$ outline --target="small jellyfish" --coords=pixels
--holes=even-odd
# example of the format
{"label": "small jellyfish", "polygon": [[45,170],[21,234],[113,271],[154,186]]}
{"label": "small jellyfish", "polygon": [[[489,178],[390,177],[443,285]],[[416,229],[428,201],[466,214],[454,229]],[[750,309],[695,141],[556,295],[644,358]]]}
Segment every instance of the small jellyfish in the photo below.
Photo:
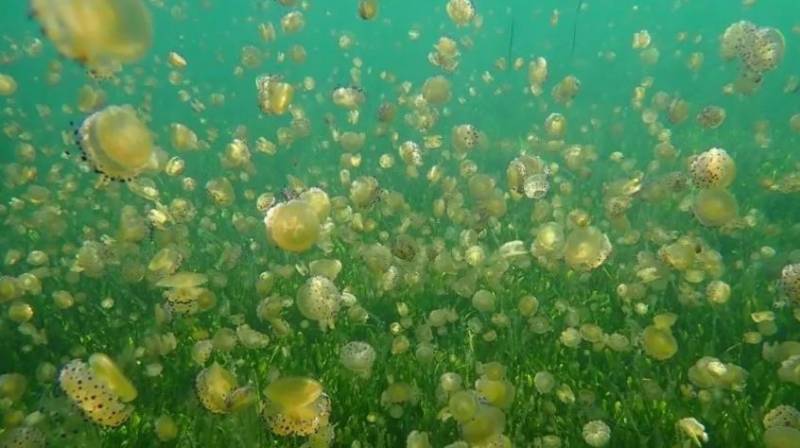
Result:
{"label": "small jellyfish", "polygon": [[695,216],[702,225],[710,227],[720,227],[734,220],[738,213],[738,206],[735,197],[726,190],[714,188],[699,191],[695,196],[692,207]]}
{"label": "small jellyfish", "polygon": [[800,303],[800,263],[786,265],[781,272],[781,283],[784,293],[790,298],[796,302]]}
{"label": "small jellyfish", "polygon": [[368,343],[360,341],[351,341],[341,348],[340,355],[340,361],[343,366],[357,375],[362,378],[367,379],[371,376],[372,368],[376,358],[376,353],[374,348]]}
{"label": "small jellyfish", "polygon": [[726,110],[720,107],[711,105],[705,107],[697,114],[696,119],[698,124],[707,129],[715,129],[721,126],[724,122],[726,118]]}
{"label": "small jellyfish", "polygon": [[61,54],[83,64],[93,71],[115,70],[119,64],[133,62],[141,58],[151,46],[153,38],[152,18],[143,0],[96,0],[89,2],[82,0],[32,0],[30,4],[33,15],[40,23],[44,32],[53,43]]}
{"label": "small jellyfish", "polygon": [[726,188],[732,184],[736,174],[736,168],[734,160],[724,149],[718,148],[712,148],[697,156],[692,162],[690,166],[690,172],[693,182],[696,187],[705,189],[712,188]]}
{"label": "small jellyfish", "polygon": [[320,219],[316,211],[309,202],[297,198],[288,202],[279,204],[273,207],[268,211],[264,221],[266,225],[268,235],[272,241],[282,249],[291,252],[303,252],[309,249],[316,243],[320,233]]}
{"label": "small jellyfish", "polygon": [[11,429],[9,429],[0,436],[0,448],[43,448],[47,446],[45,435],[38,429],[32,426],[21,426]]}
{"label": "small jellyfish", "polygon": [[263,113],[270,115],[282,115],[288,111],[294,97],[294,88],[291,84],[284,82],[280,76],[276,75],[262,75],[257,77],[255,82],[258,93],[258,104]]}
{"label": "small jellyfish", "polygon": [[322,385],[314,379],[302,377],[281,377],[269,384],[265,390],[265,403],[263,411],[263,416],[272,432],[279,436],[308,436],[315,433],[321,428],[328,426],[331,409],[330,399],[323,391]]}
{"label": "small jellyfish", "polygon": [[116,368],[108,369],[109,365],[103,360],[88,364],[78,358],[67,363],[62,369],[59,375],[59,385],[66,394],[81,410],[88,419],[102,426],[115,427],[122,425],[131,415],[133,407],[125,403],[120,395],[115,391],[120,391],[128,398],[135,398],[136,394],[130,383]]}
{"label": "small jellyfish", "polygon": [[642,341],[645,353],[652,358],[662,361],[669,359],[677,353],[678,348],[677,341],[671,331],[669,326],[665,326],[655,323],[646,327],[642,335]]}
{"label": "small jellyfish", "polygon": [[378,12],[378,0],[360,0],[358,7],[358,14],[360,18],[367,21],[372,20],[377,16]]}
{"label": "small jellyfish", "polygon": [[335,105],[346,109],[353,110],[358,109],[365,100],[365,96],[364,92],[360,87],[352,86],[342,86],[334,89],[331,94],[332,100]]}
{"label": "small jellyfish", "polygon": [[611,436],[611,431],[608,425],[601,420],[594,420],[587,423],[583,426],[582,433],[584,441],[590,446],[595,447],[601,447],[605,446],[609,443]]}
{"label": "small jellyfish", "polygon": [[226,414],[239,409],[251,403],[254,396],[251,388],[246,386],[242,387],[238,387],[235,376],[216,362],[204,369],[196,376],[195,383],[195,390],[200,401],[204,407],[212,413],[221,414]]}
{"label": "small jellyfish", "polygon": [[539,173],[527,177],[524,182],[523,190],[526,197],[537,200],[542,199],[547,195],[550,189],[550,183],[546,174]]}
{"label": "small jellyfish", "polygon": [[6,74],[0,73],[0,96],[8,96],[12,95],[16,92],[18,85],[14,78]]}
{"label": "small jellyfish", "polygon": [[451,85],[449,80],[443,76],[439,75],[427,79],[423,85],[422,90],[423,99],[432,104],[443,104],[449,101],[451,97]]}
{"label": "small jellyfish", "polygon": [[325,330],[334,327],[336,315],[338,313],[342,300],[342,296],[338,289],[332,281],[324,277],[316,276],[308,279],[297,291],[296,303],[298,308],[303,316],[319,323],[321,329]]}
{"label": "small jellyfish", "polygon": [[122,106],[110,106],[92,114],[85,120],[77,132],[77,141],[85,159],[96,171],[113,180],[126,181],[131,180],[140,174],[146,169],[152,167],[156,164],[156,154],[152,135],[146,124],[138,117],[136,111],[129,105]]}
{"label": "small jellyfish", "polygon": [[612,251],[612,246],[607,236],[597,228],[592,226],[574,229],[566,239],[564,247],[564,259],[571,268],[580,271],[590,271],[602,265]]}
{"label": "small jellyfish", "polygon": [[451,20],[458,26],[466,26],[474,20],[476,12],[473,2],[470,0],[449,0],[446,6],[446,11]]}

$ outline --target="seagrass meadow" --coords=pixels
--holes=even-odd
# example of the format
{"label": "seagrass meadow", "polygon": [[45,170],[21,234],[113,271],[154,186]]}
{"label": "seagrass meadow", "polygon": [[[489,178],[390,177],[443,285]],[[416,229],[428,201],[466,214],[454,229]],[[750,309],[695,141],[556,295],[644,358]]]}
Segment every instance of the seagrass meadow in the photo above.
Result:
{"label": "seagrass meadow", "polygon": [[3,2],[0,37],[0,448],[85,447],[373,448],[800,447],[800,7],[787,0],[20,0]]}

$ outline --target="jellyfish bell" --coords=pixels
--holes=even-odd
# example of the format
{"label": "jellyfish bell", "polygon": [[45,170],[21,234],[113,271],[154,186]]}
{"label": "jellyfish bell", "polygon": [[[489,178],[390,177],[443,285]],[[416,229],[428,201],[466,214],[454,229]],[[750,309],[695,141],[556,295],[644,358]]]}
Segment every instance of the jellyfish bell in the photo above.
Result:
{"label": "jellyfish bell", "polygon": [[125,423],[133,411],[133,407],[123,402],[116,391],[120,391],[128,398],[136,398],[135,390],[116,368],[109,369],[110,364],[104,359],[96,358],[93,363],[88,364],[79,359],[72,360],[64,366],[59,375],[59,385],[66,394],[81,410],[88,419],[100,425],[108,427],[117,427]]}
{"label": "jellyfish bell", "polygon": [[269,384],[265,390],[265,403],[263,415],[273,433],[280,436],[288,436],[292,435],[309,436],[328,424],[331,409],[330,400],[324,392],[321,384],[314,379],[303,377],[281,377]]}
{"label": "jellyfish bell", "polygon": [[299,199],[294,199],[284,203],[279,204],[269,209],[264,220],[269,238],[283,250],[291,252],[303,252],[309,249],[316,243],[320,233],[320,221],[318,211],[307,201]]}
{"label": "jellyfish bell", "polygon": [[152,135],[148,127],[138,116],[132,106],[123,106],[109,106],[88,116],[77,131],[76,138],[83,157],[95,171],[112,180],[127,181],[134,179],[144,171],[159,166],[159,152],[155,148]]}
{"label": "jellyfish bell", "polygon": [[724,149],[718,148],[712,148],[697,156],[692,162],[690,166],[690,172],[694,185],[699,188],[726,188],[732,184],[736,174],[736,168],[734,160]]}
{"label": "jellyfish bell", "polygon": [[358,7],[358,14],[361,19],[368,21],[373,19],[377,16],[378,10],[378,0],[360,0]]}
{"label": "jellyfish bell", "polygon": [[700,223],[709,227],[718,227],[723,226],[734,220],[738,213],[738,206],[735,198],[731,193],[726,190],[716,188],[700,190],[695,196],[692,206],[693,213]]}
{"label": "jellyfish bell", "polygon": [[151,46],[153,38],[152,19],[144,1],[139,0],[31,0],[30,4],[33,15],[40,23],[44,32],[62,55],[86,65],[90,70],[104,70],[117,64],[133,62],[141,58]]}
{"label": "jellyfish bell", "polygon": [[272,115],[282,115],[288,111],[294,97],[294,88],[291,84],[284,82],[280,76],[276,75],[261,75],[255,79],[255,82],[258,93],[258,103],[260,108],[265,114]]}
{"label": "jellyfish bell", "polygon": [[331,97],[334,104],[340,107],[351,110],[358,109],[365,100],[365,96],[364,92],[360,87],[354,86],[341,86],[334,89],[331,94]]}
{"label": "jellyfish bell", "polygon": [[472,0],[450,0],[446,6],[446,11],[451,20],[458,26],[463,26],[467,25],[473,21],[476,15],[476,11]]}
{"label": "jellyfish bell", "polygon": [[592,226],[578,228],[572,231],[568,236],[565,242],[564,249],[564,258],[568,265],[573,269],[581,271],[588,271],[596,268],[603,264],[611,252],[612,246],[607,236],[597,228]]}

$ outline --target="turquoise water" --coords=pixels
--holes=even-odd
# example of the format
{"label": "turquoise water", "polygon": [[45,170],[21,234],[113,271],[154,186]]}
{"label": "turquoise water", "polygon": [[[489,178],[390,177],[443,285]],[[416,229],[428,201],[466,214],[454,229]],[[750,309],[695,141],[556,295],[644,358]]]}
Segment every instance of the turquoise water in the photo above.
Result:
{"label": "turquoise water", "polygon": [[[798,26],[791,2],[689,1],[474,1],[476,17],[461,27],[448,16],[446,0],[381,1],[374,20],[358,18],[358,1],[157,1],[126,0],[119,3],[143,6],[152,19],[152,41],[142,54],[102,80],[90,75],[91,63],[64,54],[43,9],[31,15],[27,2],[11,2],[0,19],[0,166],[0,255],[0,446],[483,447],[573,447],[800,446],[800,337],[800,271],[797,145],[800,141]],[[734,86],[743,66],[740,56],[728,61],[720,54],[724,32],[738,21],[748,21],[781,52],[752,93]],[[262,113],[256,79],[266,73],[295,89],[283,114]],[[92,135],[107,106],[127,105],[146,131],[126,140],[120,129]],[[458,66],[450,72],[428,61],[443,35],[458,43]],[[542,197],[530,198],[513,177],[520,162],[550,186]],[[133,154],[122,163],[128,182],[113,181],[104,155],[116,140]],[[121,28],[92,15],[114,1],[96,0],[70,32]],[[312,397],[286,392],[299,406],[285,405],[275,390],[285,377],[303,377]],[[424,83],[437,75],[449,81],[450,98],[442,103],[426,100]],[[333,103],[334,89],[352,86],[364,93],[363,103],[349,110]],[[531,95],[529,64],[540,56],[549,64],[541,95]],[[89,359],[105,353],[136,391],[133,401],[126,382],[104,374]],[[343,360],[350,341],[369,343],[375,362]],[[178,122],[196,133],[199,149],[178,148],[172,130]],[[719,127],[703,126],[696,117],[708,105],[725,110]],[[570,75],[580,81],[573,99],[561,102],[554,91]],[[301,11],[306,25],[294,34],[282,29],[281,19],[293,11]],[[409,169],[401,153],[408,140],[417,144],[420,162]],[[339,135],[363,132],[364,146],[345,151]],[[702,182],[720,159],[711,147],[726,150],[719,181]],[[88,400],[70,374],[105,392]],[[676,120],[669,107],[681,99],[689,105],[685,117]],[[287,203],[303,209],[296,220],[278,217]],[[84,46],[108,51],[111,39],[92,37]],[[636,32],[652,37],[647,49],[631,48]],[[87,106],[79,92],[96,91],[105,99]],[[566,121],[563,133],[547,127],[552,113]],[[147,166],[132,168],[134,154],[151,153]],[[260,24],[275,26],[274,42],[261,38]],[[474,148],[457,135],[467,128],[478,135]],[[182,70],[169,65],[171,51],[188,61]],[[80,2],[63,0],[61,15],[76,12]],[[218,182],[230,184],[233,194],[210,192]],[[275,144],[274,155],[257,150],[265,140]],[[249,149],[232,163],[231,145]],[[302,62],[290,56],[298,44],[306,53]],[[701,203],[705,193],[722,198],[718,204]],[[327,297],[306,285],[330,285]],[[395,109],[394,120],[380,120],[387,106]],[[689,68],[692,54],[702,55],[702,64]],[[766,58],[770,48],[747,41]],[[31,3],[54,12],[57,2]],[[141,144],[150,133],[154,147]]]}

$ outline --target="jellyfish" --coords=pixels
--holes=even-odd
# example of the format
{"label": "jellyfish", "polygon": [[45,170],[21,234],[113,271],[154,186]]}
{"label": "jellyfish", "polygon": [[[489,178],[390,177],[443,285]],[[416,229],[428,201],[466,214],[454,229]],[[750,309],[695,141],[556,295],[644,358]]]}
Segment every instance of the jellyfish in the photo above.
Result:
{"label": "jellyfish", "polygon": [[269,384],[265,390],[265,403],[263,411],[263,416],[272,432],[279,436],[309,436],[328,424],[331,408],[330,399],[324,392],[321,384],[314,379],[303,377],[281,377]]}
{"label": "jellyfish", "polygon": [[768,412],[763,418],[763,422],[765,429],[782,426],[800,429],[800,411],[790,405],[779,405]]}
{"label": "jellyfish", "polygon": [[144,1],[139,0],[31,0],[31,9],[34,16],[40,23],[44,32],[61,54],[82,64],[96,72],[104,72],[121,64],[133,62],[141,58],[151,46],[153,38],[152,20]]}
{"label": "jellyfish", "polygon": [[203,406],[210,412],[218,414],[226,414],[239,409],[253,402],[255,395],[249,386],[238,387],[237,380],[233,374],[215,362],[210,366],[204,369],[195,378],[195,389],[198,397]]}
{"label": "jellyfish", "polygon": [[358,7],[358,14],[361,19],[368,21],[373,19],[377,16],[378,10],[378,0],[360,0]]}
{"label": "jellyfish", "polygon": [[431,104],[443,104],[449,101],[451,97],[451,85],[449,80],[443,76],[434,76],[426,80],[422,88],[422,94],[424,99]]}
{"label": "jellyfish", "polygon": [[157,164],[152,134],[145,123],[138,117],[134,108],[128,105],[121,106],[109,106],[87,117],[76,133],[77,142],[84,158],[95,171],[113,180],[124,181],[131,181],[145,170]]}
{"label": "jellyfish", "polygon": [[692,181],[697,188],[726,188],[730,186],[736,176],[736,164],[731,156],[724,149],[718,148],[712,148],[707,151],[697,156],[692,162],[689,171],[692,177]]}
{"label": "jellyfish", "polygon": [[368,379],[371,375],[373,365],[376,358],[376,353],[374,348],[368,343],[360,341],[352,341],[343,346],[340,352],[340,361],[344,367],[356,374],[361,378]]}
{"label": "jellyfish", "polygon": [[299,310],[304,317],[319,323],[321,329],[334,328],[336,315],[341,305],[342,298],[338,288],[334,285],[332,281],[324,277],[318,276],[309,278],[298,290],[296,302]]}
{"label": "jellyfish", "polygon": [[67,363],[62,369],[59,375],[59,385],[66,394],[81,410],[88,419],[100,425],[110,427],[117,427],[123,424],[131,415],[134,408],[127,403],[136,398],[136,390],[107,356],[96,353],[91,359],[89,365],[78,358]]}
{"label": "jellyfish", "polygon": [[548,193],[550,189],[550,183],[547,175],[543,173],[536,173],[524,179],[523,190],[526,197],[537,200],[543,199]]}
{"label": "jellyfish", "polygon": [[358,109],[365,100],[365,94],[361,88],[354,86],[342,86],[333,90],[331,96],[334,104],[340,107],[351,110]]}
{"label": "jellyfish", "polygon": [[737,203],[735,198],[731,193],[726,190],[713,188],[702,190],[695,196],[692,207],[695,216],[702,225],[710,227],[719,227],[729,223],[736,218],[738,211]]}
{"label": "jellyfish", "polygon": [[611,431],[607,424],[601,420],[594,420],[587,423],[583,426],[582,433],[584,440],[589,446],[596,447],[601,447],[605,446],[609,443],[611,435]]}
{"label": "jellyfish", "polygon": [[47,446],[45,436],[38,428],[31,426],[21,426],[7,430],[0,438],[0,447],[5,448],[43,448]]}
{"label": "jellyfish", "polygon": [[294,97],[294,88],[291,84],[284,82],[280,76],[276,75],[262,75],[256,78],[255,82],[258,93],[258,104],[263,113],[270,115],[282,115],[288,111]]}
{"label": "jellyfish", "polygon": [[475,18],[476,10],[471,0],[449,0],[446,6],[446,11],[451,20],[459,27],[467,25]]}
{"label": "jellyfish", "polygon": [[282,249],[289,252],[303,252],[308,250],[316,243],[320,233],[320,219],[316,209],[308,202],[297,198],[288,202],[276,205],[268,211],[264,221],[266,225],[268,235],[275,244]]}
{"label": "jellyfish", "polygon": [[794,264],[786,265],[781,272],[781,284],[784,292],[788,297],[797,302],[800,302],[800,263],[796,263]]}
{"label": "jellyfish", "polygon": [[612,246],[607,236],[597,228],[592,226],[575,229],[571,232],[564,243],[564,258],[567,264],[573,269],[580,271],[590,271],[602,265],[612,251]]}
{"label": "jellyfish", "polygon": [[672,333],[669,326],[665,326],[655,323],[646,327],[642,335],[643,346],[646,354],[654,359],[662,361],[669,359],[675,355],[678,349],[677,342]]}
{"label": "jellyfish", "polygon": [[792,448],[800,446],[800,429],[782,426],[776,426],[766,430],[763,435],[763,439],[765,448]]}
{"label": "jellyfish", "polygon": [[717,106],[706,106],[697,114],[696,119],[697,123],[701,125],[703,128],[710,129],[715,129],[721,126],[724,122],[727,115],[725,109]]}
{"label": "jellyfish", "polygon": [[204,284],[208,281],[208,277],[204,274],[189,272],[180,272],[171,275],[160,280],[156,283],[156,287],[169,288],[188,288],[200,286]]}

